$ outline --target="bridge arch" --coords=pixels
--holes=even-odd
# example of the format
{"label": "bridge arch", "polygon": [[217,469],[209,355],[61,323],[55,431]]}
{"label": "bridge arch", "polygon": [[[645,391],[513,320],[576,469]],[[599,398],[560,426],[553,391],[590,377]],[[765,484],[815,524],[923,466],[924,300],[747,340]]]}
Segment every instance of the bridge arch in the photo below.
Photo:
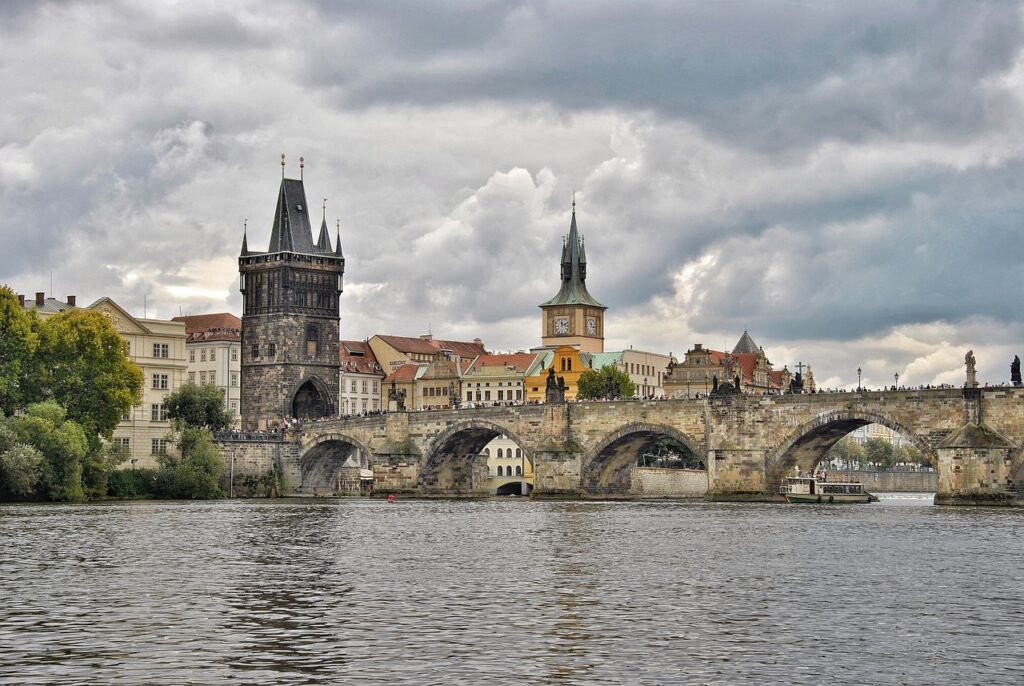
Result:
{"label": "bridge arch", "polygon": [[766,479],[769,489],[776,489],[787,474],[791,475],[795,465],[804,471],[813,470],[832,446],[852,431],[870,424],[880,424],[904,436],[934,464],[937,459],[933,446],[916,432],[900,422],[882,414],[851,408],[829,410],[821,413],[799,426],[775,449],[766,458]]}
{"label": "bridge arch", "polygon": [[316,435],[315,439],[303,445],[303,451],[299,461],[302,492],[320,495],[326,495],[338,492],[355,492],[359,490],[360,470],[369,468],[369,460],[371,453],[366,445],[349,435],[338,432],[330,432]]}
{"label": "bridge arch", "polygon": [[660,440],[667,438],[673,439],[684,446],[706,466],[707,462],[704,446],[690,436],[669,425],[654,423],[637,422],[623,425],[608,433],[591,449],[585,453],[581,478],[583,492],[591,494],[610,493],[622,494],[629,490],[628,478],[629,470],[643,453],[651,448]]}
{"label": "bridge arch", "polygon": [[418,487],[424,494],[441,495],[484,495],[487,491],[487,458],[481,453],[489,442],[498,436],[505,435],[522,449],[524,456],[533,464],[533,455],[528,442],[504,425],[483,418],[459,420],[448,426],[432,440],[419,470]]}

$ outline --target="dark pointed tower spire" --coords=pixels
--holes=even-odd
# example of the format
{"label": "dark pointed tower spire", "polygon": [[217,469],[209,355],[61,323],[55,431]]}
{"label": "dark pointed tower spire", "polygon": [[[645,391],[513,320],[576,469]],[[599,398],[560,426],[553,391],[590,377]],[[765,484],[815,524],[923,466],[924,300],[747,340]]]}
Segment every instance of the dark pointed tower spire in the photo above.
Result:
{"label": "dark pointed tower spire", "polygon": [[323,198],[322,208],[323,214],[319,237],[316,246],[319,252],[329,253],[333,251],[332,250],[329,238],[329,233],[326,221],[326,207],[327,199]]}
{"label": "dark pointed tower spire", "polygon": [[248,255],[247,240],[247,219],[244,219],[243,226],[243,239],[242,243],[240,256],[244,256]]}
{"label": "dark pointed tower spire", "polygon": [[582,240],[577,226],[575,197],[573,198],[570,228],[568,236],[564,239],[561,260],[561,289],[556,296],[541,306],[572,304],[587,305],[604,309],[605,307],[589,294],[585,286],[586,272],[586,258]]}
{"label": "dark pointed tower spire", "polygon": [[336,244],[336,253],[335,253],[337,257],[343,257],[342,245],[340,238],[340,220],[337,221]]}

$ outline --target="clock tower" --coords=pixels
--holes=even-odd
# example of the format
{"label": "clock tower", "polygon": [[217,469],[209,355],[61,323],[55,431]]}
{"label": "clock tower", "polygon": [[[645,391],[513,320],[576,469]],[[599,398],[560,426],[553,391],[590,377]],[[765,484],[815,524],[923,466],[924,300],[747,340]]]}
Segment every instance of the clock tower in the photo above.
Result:
{"label": "clock tower", "polygon": [[563,242],[561,265],[561,286],[559,292],[550,300],[540,305],[542,312],[542,342],[544,346],[570,345],[585,353],[599,353],[604,351],[604,313],[607,308],[590,295],[585,285],[586,273],[586,260],[584,243],[578,232],[576,220],[574,201],[569,235]]}

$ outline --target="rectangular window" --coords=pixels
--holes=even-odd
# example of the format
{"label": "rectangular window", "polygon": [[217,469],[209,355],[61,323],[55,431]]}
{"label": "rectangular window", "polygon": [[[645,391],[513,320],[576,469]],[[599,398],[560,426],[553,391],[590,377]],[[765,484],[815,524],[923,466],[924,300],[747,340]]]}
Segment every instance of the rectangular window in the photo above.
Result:
{"label": "rectangular window", "polygon": [[352,378],[351,383],[351,392],[355,393],[356,391],[357,393],[357,380]]}
{"label": "rectangular window", "polygon": [[152,389],[168,389],[168,374],[152,374]]}
{"label": "rectangular window", "polygon": [[158,438],[154,438],[152,441],[152,454],[157,455],[164,455],[167,453],[168,443],[167,439]]}
{"label": "rectangular window", "polygon": [[204,372],[200,372],[200,384],[205,386],[207,378],[205,370]]}
{"label": "rectangular window", "polygon": [[232,413],[232,414],[237,415],[238,413],[238,401],[236,400],[231,400],[230,403],[230,409]]}
{"label": "rectangular window", "polygon": [[500,400],[504,400],[504,391],[502,390],[498,390],[497,393],[497,398],[500,402]]}
{"label": "rectangular window", "polygon": [[367,380],[364,379],[362,382],[362,393],[365,393],[364,394],[368,392],[368,384]]}
{"label": "rectangular window", "polygon": [[230,384],[233,388],[238,386],[238,373],[236,372],[232,372],[231,375],[230,380]]}
{"label": "rectangular window", "polygon": [[237,348],[232,348],[231,351],[231,355],[230,357],[231,361],[237,361],[238,359],[238,352]]}
{"label": "rectangular window", "polygon": [[378,395],[379,389],[378,381],[374,380],[372,388],[373,388],[373,393]]}
{"label": "rectangular window", "polygon": [[113,443],[115,447],[126,451],[130,450],[130,438],[126,437],[115,437]]}
{"label": "rectangular window", "polygon": [[276,356],[276,345],[275,343],[271,343],[269,344],[268,345],[268,356],[272,358]]}
{"label": "rectangular window", "polygon": [[195,351],[196,350],[193,349],[189,350],[189,362],[195,362]]}
{"label": "rectangular window", "polygon": [[131,414],[129,413],[123,413],[121,417],[121,421],[130,421],[131,419]]}
{"label": "rectangular window", "polygon": [[169,345],[167,344],[153,343],[153,358],[169,358]]}
{"label": "rectangular window", "polygon": [[193,372],[188,372],[188,382],[194,384],[195,382],[196,374],[193,370]]}
{"label": "rectangular window", "polygon": [[252,358],[255,359],[259,357],[259,348],[258,344],[254,344],[251,346],[251,350]]}
{"label": "rectangular window", "polygon": [[484,393],[484,400],[487,401],[491,400],[491,393],[489,390],[485,390]]}
{"label": "rectangular window", "polygon": [[167,421],[168,416],[166,407],[162,404],[151,404],[151,421]]}
{"label": "rectangular window", "polygon": [[200,361],[205,362],[207,359],[207,351],[205,348],[201,349]]}
{"label": "rectangular window", "polygon": [[216,349],[211,349],[210,351],[210,355],[209,357],[210,361],[216,361]]}

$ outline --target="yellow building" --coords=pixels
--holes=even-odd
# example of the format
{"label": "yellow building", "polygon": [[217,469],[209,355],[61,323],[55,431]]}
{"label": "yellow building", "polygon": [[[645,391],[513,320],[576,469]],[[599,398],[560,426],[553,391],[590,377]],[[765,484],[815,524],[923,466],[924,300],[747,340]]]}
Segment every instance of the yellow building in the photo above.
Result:
{"label": "yellow building", "polygon": [[489,480],[488,488],[491,493],[497,495],[528,495],[533,487],[533,467],[520,446],[510,439],[503,435],[495,438],[482,450],[487,460]]}
{"label": "yellow building", "polygon": [[591,368],[593,356],[570,345],[563,345],[548,349],[536,349],[537,356],[527,371],[524,380],[527,403],[545,403],[546,386],[550,368],[554,370],[555,377],[565,380],[565,401],[575,401],[578,390],[578,380],[581,374]]}

